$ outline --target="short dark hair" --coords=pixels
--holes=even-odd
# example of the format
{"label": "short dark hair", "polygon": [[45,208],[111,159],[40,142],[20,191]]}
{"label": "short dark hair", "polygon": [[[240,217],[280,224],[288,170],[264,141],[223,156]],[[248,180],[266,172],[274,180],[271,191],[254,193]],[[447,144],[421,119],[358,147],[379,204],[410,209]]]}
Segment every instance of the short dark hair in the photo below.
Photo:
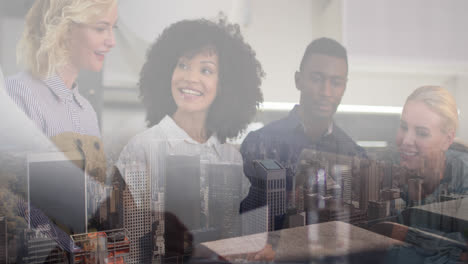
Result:
{"label": "short dark hair", "polygon": [[307,58],[312,54],[319,54],[331,56],[344,59],[348,66],[347,52],[344,46],[343,46],[335,40],[328,38],[323,37],[323,38],[316,39],[309,44],[306,49],[301,61],[300,66],[300,70],[303,70],[304,64]]}
{"label": "short dark hair", "polygon": [[233,138],[246,128],[256,114],[257,108],[263,100],[263,96],[260,87],[264,73],[254,51],[243,39],[238,25],[227,23],[225,17],[220,16],[216,23],[205,19],[191,20],[184,20],[173,24],[166,28],[150,48],[147,54],[147,59],[141,71],[139,84],[141,96],[146,112],[146,117],[149,127],[157,124],[166,115],[171,115],[175,112],[177,107],[171,94],[171,80],[174,69],[180,57],[201,51],[207,47],[215,51],[219,59],[219,77],[217,95],[208,112],[206,126],[207,130],[211,133],[215,133],[223,144],[227,138]]}

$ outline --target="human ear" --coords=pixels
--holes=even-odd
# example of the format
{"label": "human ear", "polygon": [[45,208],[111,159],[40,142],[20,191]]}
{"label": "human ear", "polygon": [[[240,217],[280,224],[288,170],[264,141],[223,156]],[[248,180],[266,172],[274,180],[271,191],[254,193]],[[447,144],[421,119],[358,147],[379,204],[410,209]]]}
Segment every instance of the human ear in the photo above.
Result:
{"label": "human ear", "polygon": [[302,90],[301,87],[300,82],[301,82],[300,78],[301,80],[301,73],[298,71],[296,71],[295,74],[295,83],[296,89],[300,91]]}
{"label": "human ear", "polygon": [[444,135],[443,144],[442,146],[444,151],[448,150],[448,149],[452,144],[454,140],[455,136],[455,131],[452,129],[448,129],[445,133]]}

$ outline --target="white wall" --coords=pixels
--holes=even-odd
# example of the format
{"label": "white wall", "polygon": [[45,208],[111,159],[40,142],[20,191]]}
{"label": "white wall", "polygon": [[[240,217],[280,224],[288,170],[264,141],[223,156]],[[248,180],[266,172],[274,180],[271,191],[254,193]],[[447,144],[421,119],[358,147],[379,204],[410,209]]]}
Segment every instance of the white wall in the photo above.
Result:
{"label": "white wall", "polygon": [[466,49],[468,42],[468,35],[466,29],[468,22],[468,17],[465,13],[468,9],[468,0],[452,0],[448,1],[432,0],[414,0],[410,1],[402,0],[367,0],[353,1],[345,0],[345,6],[345,26],[346,44],[350,54],[370,56],[401,57],[419,60],[423,59],[429,62],[446,61],[468,61],[468,55]]}
{"label": "white wall", "polygon": [[16,46],[21,36],[24,25],[24,21],[20,18],[4,17],[0,19],[0,25],[1,29],[0,31],[2,35],[0,38],[1,45],[0,56],[1,60],[0,63],[2,67],[5,77],[16,73],[21,68],[16,65]]}
{"label": "white wall", "polygon": [[[338,17],[335,13],[341,13],[340,1],[322,1],[300,0],[289,1],[277,0],[214,0],[192,1],[188,0],[164,1],[160,0],[154,1],[138,0],[134,1],[122,1],[120,5],[120,21],[121,27],[117,42],[117,46],[107,60],[104,75],[105,85],[114,87],[123,86],[134,86],[137,81],[139,72],[144,59],[144,54],[148,46],[166,26],[181,19],[202,17],[213,18],[222,10],[231,21],[240,23],[242,32],[248,43],[254,48],[266,74],[262,87],[266,101],[297,102],[299,94],[294,85],[294,73],[297,69],[304,51],[308,43],[315,38],[322,36],[324,26],[334,30],[329,30],[331,36],[337,36],[341,27],[336,27],[342,23],[335,23],[332,17]],[[128,50],[133,50],[129,55]]]}
{"label": "white wall", "polygon": [[[344,8],[342,0],[324,0],[322,6],[322,12],[319,13],[319,28],[318,37],[328,37],[336,40],[343,44],[343,12]],[[320,8],[320,5],[315,8]],[[316,3],[317,1],[313,2]]]}
{"label": "white wall", "polygon": [[445,64],[441,62],[437,64],[429,64],[412,60],[403,60],[392,58],[384,58],[364,59],[358,56],[350,56],[350,71],[347,91],[344,96],[342,102],[344,104],[373,105],[396,106],[403,106],[407,96],[415,89],[424,85],[439,85],[444,87],[454,94],[457,88],[453,79],[468,69],[468,64]]}
{"label": "white wall", "polygon": [[409,93],[417,87],[428,84],[441,85],[454,92],[456,88],[453,82],[447,81],[468,70],[468,35],[466,29],[468,18],[465,13],[468,8],[468,1],[462,0],[445,1],[431,0],[416,0],[412,1],[400,0],[387,1],[383,0],[372,0],[350,1],[344,0],[343,19],[343,27],[344,41],[350,56],[350,79],[347,93],[342,103],[359,104],[401,106]]}
{"label": "white wall", "polygon": [[468,70],[464,75],[460,75],[454,80],[456,87],[455,95],[460,112],[460,117],[459,115],[460,120],[458,132],[458,136],[466,143],[468,143]]}
{"label": "white wall", "polygon": [[268,0],[256,0],[252,2],[252,21],[250,25],[243,30],[244,34],[247,40],[255,50],[266,74],[262,87],[265,101],[292,102],[297,102],[299,98],[299,94],[294,83],[294,72],[298,70],[301,58],[306,47],[310,41],[317,37],[318,28],[315,19],[320,10],[316,9],[312,1],[306,0],[284,1],[278,0],[274,1]]}

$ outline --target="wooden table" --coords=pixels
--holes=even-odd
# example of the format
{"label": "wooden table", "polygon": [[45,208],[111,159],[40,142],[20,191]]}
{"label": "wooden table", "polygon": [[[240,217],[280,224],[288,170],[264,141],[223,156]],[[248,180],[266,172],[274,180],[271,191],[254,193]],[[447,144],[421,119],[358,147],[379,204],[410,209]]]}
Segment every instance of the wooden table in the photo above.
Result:
{"label": "wooden table", "polygon": [[369,263],[375,261],[364,261],[361,257],[368,253],[372,252],[374,256],[378,256],[382,258],[383,253],[392,246],[404,244],[401,242],[343,222],[334,221],[329,222],[288,229],[267,233],[263,233],[246,236],[203,243],[202,245],[219,255],[224,257],[228,256],[237,256],[237,260],[247,257],[249,253],[257,252],[265,247],[267,242],[272,244],[275,252],[275,262],[301,262],[316,259],[345,258],[350,257],[358,260],[350,262],[365,262]]}

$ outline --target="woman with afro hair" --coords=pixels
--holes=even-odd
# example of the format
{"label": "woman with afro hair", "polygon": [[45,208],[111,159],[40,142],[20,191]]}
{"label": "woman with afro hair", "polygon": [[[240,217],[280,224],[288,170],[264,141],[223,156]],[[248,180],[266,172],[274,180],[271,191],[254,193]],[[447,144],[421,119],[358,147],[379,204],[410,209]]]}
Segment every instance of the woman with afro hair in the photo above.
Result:
{"label": "woman with afro hair", "polygon": [[[141,71],[139,86],[149,128],[133,137],[122,152],[116,165],[134,199],[139,199],[146,195],[137,188],[143,179],[131,179],[129,175],[142,175],[134,172],[142,172],[151,175],[151,186],[153,210],[167,211],[158,216],[159,223],[164,223],[163,218],[167,218],[161,233],[169,233],[171,224],[167,213],[173,213],[180,218],[177,213],[171,212],[164,200],[156,197],[168,197],[165,193],[166,184],[170,168],[167,157],[180,156],[181,165],[185,165],[181,156],[200,157],[200,184],[201,218],[198,228],[210,227],[215,222],[231,230],[221,230],[218,239],[240,234],[239,223],[231,225],[224,223],[231,215],[227,214],[217,215],[218,219],[204,214],[208,209],[208,205],[206,192],[209,182],[210,166],[220,165],[221,171],[230,171],[228,175],[234,184],[226,189],[239,191],[226,197],[217,197],[218,200],[229,199],[235,206],[232,211],[238,212],[241,200],[247,195],[251,183],[242,173],[242,157],[236,148],[226,143],[227,139],[237,137],[253,119],[263,98],[260,88],[263,70],[252,48],[244,41],[238,25],[227,23],[225,19],[221,18],[216,22],[203,19],[179,21],[166,28],[149,49],[146,62]],[[183,253],[169,241],[171,236],[159,235],[155,242],[165,245],[157,245],[161,250],[160,254],[167,257]],[[182,190],[177,198],[191,202]],[[188,185],[190,181],[186,180],[179,185]],[[179,219],[185,224],[185,219]]]}

